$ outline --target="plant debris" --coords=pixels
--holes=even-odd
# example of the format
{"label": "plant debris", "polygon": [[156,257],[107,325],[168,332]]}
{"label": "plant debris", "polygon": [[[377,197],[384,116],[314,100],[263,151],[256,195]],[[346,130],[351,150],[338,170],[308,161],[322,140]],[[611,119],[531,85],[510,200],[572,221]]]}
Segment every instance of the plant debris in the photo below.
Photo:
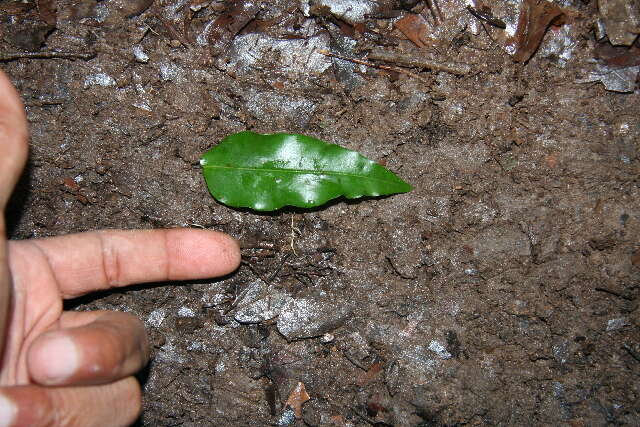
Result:
{"label": "plant debris", "polygon": [[140,15],[149,8],[153,4],[154,0],[108,0],[107,2],[112,9],[116,11],[119,16],[123,16],[129,18]]}
{"label": "plant debris", "polygon": [[466,64],[445,62],[441,61],[427,59],[416,55],[401,54],[381,49],[373,49],[368,55],[369,59],[377,60],[399,64],[405,66],[413,67],[423,69],[429,69],[437,71],[441,71],[457,75],[465,75],[471,73],[471,67]]}
{"label": "plant debris", "polygon": [[366,371],[359,375],[355,383],[360,386],[364,386],[374,380],[382,372],[384,367],[384,363],[380,362],[372,364],[370,368]]}
{"label": "plant debris", "polygon": [[603,61],[608,65],[616,67],[627,67],[640,65],[640,40],[636,41],[636,43],[630,47],[620,46],[614,46],[606,40],[597,44],[594,50],[594,57]]}
{"label": "plant debris", "polygon": [[47,24],[53,28],[55,28],[57,20],[57,8],[54,0],[37,0],[37,7],[40,19]]}
{"label": "plant debris", "polygon": [[85,60],[89,60],[95,57],[97,53],[91,52],[48,52],[27,52],[5,53],[0,53],[0,62],[6,62],[21,59],[68,59],[73,60],[78,59]]}
{"label": "plant debris", "polygon": [[318,52],[323,55],[337,58],[342,60],[351,62],[357,64],[363,65],[368,67],[381,69],[411,76],[427,84],[430,83],[417,74],[397,67],[393,67],[377,64],[359,59],[355,58],[352,58],[334,53],[324,50],[319,50]]}
{"label": "plant debris", "polygon": [[395,27],[399,30],[410,40],[417,46],[420,48],[428,47],[429,43],[429,38],[427,37],[428,29],[427,22],[423,16],[419,14],[407,14],[406,16],[394,23]]}
{"label": "plant debris", "polygon": [[306,391],[304,384],[301,382],[299,382],[290,394],[284,406],[289,406],[295,412],[295,417],[299,419],[302,418],[302,405],[310,399],[310,397]]}
{"label": "plant debris", "polygon": [[498,18],[494,17],[489,7],[475,8],[467,5],[467,10],[475,17],[480,20],[486,22],[491,25],[501,29],[506,29],[506,23],[502,20]]}
{"label": "plant debris", "polygon": [[517,49],[514,55],[514,60],[518,62],[527,62],[533,55],[540,45],[547,29],[551,25],[562,25],[566,12],[556,5],[545,0],[540,1],[536,0],[524,0],[521,9],[516,33],[515,37],[517,45]]}
{"label": "plant debris", "polygon": [[19,15],[27,12],[32,9],[34,5],[30,3],[8,2],[2,2],[0,5],[0,15]]}
{"label": "plant debris", "polygon": [[217,56],[226,51],[232,40],[248,23],[254,19],[259,10],[259,2],[248,0],[235,0],[228,3],[225,12],[205,28],[205,33],[210,44],[210,51],[213,56]]}

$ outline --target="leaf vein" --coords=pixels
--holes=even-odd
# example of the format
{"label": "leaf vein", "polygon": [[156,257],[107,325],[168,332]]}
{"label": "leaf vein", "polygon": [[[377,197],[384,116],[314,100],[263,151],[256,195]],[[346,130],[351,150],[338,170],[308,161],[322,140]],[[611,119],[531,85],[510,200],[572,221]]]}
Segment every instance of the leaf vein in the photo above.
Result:
{"label": "leaf vein", "polygon": [[374,177],[364,174],[357,174],[335,171],[320,171],[301,169],[270,169],[262,168],[240,167],[232,166],[234,167],[215,165],[209,165],[203,165],[204,169],[210,168],[225,169],[241,171],[276,173],[296,173],[301,174],[324,175],[335,175],[356,178],[361,178],[365,179],[391,183],[398,183],[398,181]]}

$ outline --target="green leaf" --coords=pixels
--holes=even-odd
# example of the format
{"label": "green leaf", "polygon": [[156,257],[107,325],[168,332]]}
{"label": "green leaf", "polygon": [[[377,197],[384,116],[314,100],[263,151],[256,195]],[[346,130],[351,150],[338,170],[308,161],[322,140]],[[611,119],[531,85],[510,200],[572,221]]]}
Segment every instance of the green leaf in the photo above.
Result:
{"label": "green leaf", "polygon": [[305,208],[319,206],[336,197],[356,198],[364,196],[378,196],[411,191],[412,187],[390,171],[356,152],[303,135],[279,133],[266,135],[245,131],[228,136],[222,142],[205,153],[200,162],[209,191],[220,202],[233,207],[244,207],[262,211],[272,211],[288,205]]}

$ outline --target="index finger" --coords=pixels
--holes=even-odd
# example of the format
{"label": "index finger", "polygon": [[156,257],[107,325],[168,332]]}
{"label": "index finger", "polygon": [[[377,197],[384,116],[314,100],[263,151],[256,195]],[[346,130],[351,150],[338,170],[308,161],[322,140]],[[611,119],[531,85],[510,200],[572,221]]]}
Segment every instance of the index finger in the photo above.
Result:
{"label": "index finger", "polygon": [[[72,298],[91,292],[137,283],[208,278],[227,274],[235,270],[241,261],[238,243],[226,234],[213,231],[184,229],[127,231],[117,230],[89,232],[50,238],[10,242],[11,266],[20,270],[34,272],[38,256],[49,265],[63,297]],[[24,270],[19,267],[20,260],[25,263]]]}

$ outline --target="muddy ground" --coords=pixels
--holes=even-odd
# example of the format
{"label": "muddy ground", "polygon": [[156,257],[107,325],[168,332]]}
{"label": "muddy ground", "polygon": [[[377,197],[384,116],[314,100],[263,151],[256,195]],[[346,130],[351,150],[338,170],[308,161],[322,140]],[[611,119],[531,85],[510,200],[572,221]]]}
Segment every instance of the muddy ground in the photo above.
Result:
{"label": "muddy ground", "polygon": [[[68,304],[74,309],[112,309],[133,312],[145,321],[153,344],[153,360],[142,376],[145,404],[139,425],[196,425],[423,426],[477,424],[636,425],[640,422],[640,348],[638,296],[640,272],[640,193],[639,189],[640,93],[616,93],[584,78],[594,66],[594,24],[599,12],[595,1],[563,1],[560,5],[577,14],[574,21],[548,30],[542,45],[527,64],[515,63],[504,36],[517,22],[520,1],[486,2],[508,25],[506,30],[478,21],[460,1],[439,1],[445,19],[430,27],[429,44],[420,49],[393,27],[399,13],[364,14],[309,9],[304,2],[282,0],[257,3],[245,27],[217,38],[206,38],[207,26],[225,11],[225,3],[182,1],[132,2],[121,11],[122,1],[59,1],[53,26],[29,3],[1,1],[0,52],[51,51],[88,54],[87,58],[14,59],[0,63],[23,95],[31,125],[31,157],[9,213],[13,239],[34,238],[104,228],[195,227],[227,231],[242,242],[244,263],[237,272],[220,280],[159,284],[104,294]],[[388,167],[414,186],[413,192],[383,198],[335,202],[318,209],[259,214],[220,205],[206,192],[198,157],[226,135],[248,129],[264,133],[280,131],[303,133],[358,151]],[[462,76],[434,69],[402,68],[414,74],[370,67],[319,54],[319,48],[358,59],[377,48],[469,66]],[[299,417],[284,403],[300,381],[310,396]]]}

